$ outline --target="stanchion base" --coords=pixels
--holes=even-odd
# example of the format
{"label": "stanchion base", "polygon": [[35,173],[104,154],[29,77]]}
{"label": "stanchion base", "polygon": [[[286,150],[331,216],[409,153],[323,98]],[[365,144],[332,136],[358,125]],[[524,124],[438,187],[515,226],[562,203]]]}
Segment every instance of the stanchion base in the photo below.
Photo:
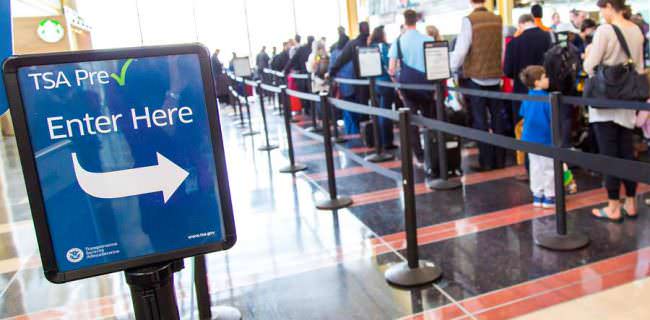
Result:
{"label": "stanchion base", "polygon": [[260,133],[256,131],[247,131],[243,133],[242,132],[242,136],[252,136],[257,135]]}
{"label": "stanchion base", "polygon": [[535,237],[535,243],[539,246],[549,250],[560,251],[571,251],[583,248],[587,246],[590,242],[589,238],[585,233],[576,232],[566,235],[561,235],[553,231],[554,232],[549,232],[540,234]]}
{"label": "stanchion base", "polygon": [[379,163],[384,162],[391,161],[395,159],[395,156],[389,153],[383,153],[377,154],[375,153],[364,158],[364,160],[374,163]]}
{"label": "stanchion base", "polygon": [[292,166],[290,165],[281,169],[280,170],[281,173],[294,173],[306,170],[307,168],[307,166],[303,164],[299,164],[297,163]]}
{"label": "stanchion base", "polygon": [[225,306],[219,306],[211,308],[212,318],[212,319],[219,320],[241,320],[243,317],[240,311],[237,309],[233,307]]}
{"label": "stanchion base", "polygon": [[344,208],[348,207],[352,205],[353,201],[351,198],[347,197],[339,197],[336,199],[329,199],[320,201],[316,203],[316,208],[320,210],[335,210]]}
{"label": "stanchion base", "polygon": [[304,129],[308,132],[316,133],[320,133],[324,130],[322,128],[318,127],[312,127],[314,126],[310,127],[306,129]]}
{"label": "stanchion base", "polygon": [[340,144],[345,143],[349,140],[346,139],[341,137],[337,138],[333,138],[333,142]]}
{"label": "stanchion base", "polygon": [[276,145],[267,145],[258,148],[259,151],[269,151],[274,150],[280,147]]}
{"label": "stanchion base", "polygon": [[438,179],[428,181],[427,184],[430,189],[437,190],[451,190],[460,188],[463,184],[459,181],[449,180]]}
{"label": "stanchion base", "polygon": [[399,288],[407,289],[425,286],[430,284],[441,278],[442,274],[442,270],[432,262],[421,260],[419,262],[419,268],[411,269],[406,261],[393,266],[385,272],[385,278],[389,285]]}

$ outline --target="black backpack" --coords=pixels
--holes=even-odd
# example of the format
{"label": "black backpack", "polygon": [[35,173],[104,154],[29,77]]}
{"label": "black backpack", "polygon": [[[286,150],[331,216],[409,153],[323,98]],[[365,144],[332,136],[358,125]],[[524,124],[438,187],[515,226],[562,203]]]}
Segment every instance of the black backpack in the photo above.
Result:
{"label": "black backpack", "polygon": [[564,94],[572,94],[575,90],[576,81],[579,69],[580,69],[580,55],[577,48],[567,41],[561,41],[557,43],[546,52],[544,58],[544,67],[550,82],[550,86],[549,91],[558,91]]}

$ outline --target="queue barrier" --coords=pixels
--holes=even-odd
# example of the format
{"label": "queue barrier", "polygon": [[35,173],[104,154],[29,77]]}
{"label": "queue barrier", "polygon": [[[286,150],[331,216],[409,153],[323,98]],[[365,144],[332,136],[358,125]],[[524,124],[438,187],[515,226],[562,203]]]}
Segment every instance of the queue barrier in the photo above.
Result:
{"label": "queue barrier", "polygon": [[[556,213],[556,230],[534,235],[536,244],[547,249],[565,251],[579,249],[589,244],[589,238],[581,232],[568,233],[563,180],[563,162],[572,163],[597,172],[643,183],[650,183],[650,165],[639,162],[560,148],[559,110],[566,103],[581,105],[596,105],[600,108],[645,110],[650,108],[650,104],[645,103],[563,96],[558,93],[552,93],[546,97],[522,95],[462,88],[448,88],[449,91],[455,91],[463,94],[510,101],[538,101],[549,102],[552,107],[553,147],[522,141],[512,138],[445,122],[441,110],[443,106],[442,100],[443,90],[440,84],[430,87],[378,82],[375,84],[410,90],[425,90],[436,92],[438,115],[438,120],[410,114],[409,109],[402,109],[398,112],[332,98],[327,99],[325,105],[331,105],[339,109],[374,116],[379,116],[394,120],[399,120],[402,158],[402,178],[404,190],[408,262],[404,265],[396,266],[386,273],[387,282],[397,286],[410,287],[428,282],[433,278],[437,279],[440,275],[436,266],[428,262],[420,261],[417,252],[417,230],[415,220],[414,180],[412,172],[412,154],[408,137],[410,125],[418,125],[442,134],[449,134],[509,149],[540,155],[554,159],[554,164],[557,206]],[[371,84],[369,80],[335,79],[336,82],[357,85]],[[298,93],[302,97],[315,98],[306,93]]]}

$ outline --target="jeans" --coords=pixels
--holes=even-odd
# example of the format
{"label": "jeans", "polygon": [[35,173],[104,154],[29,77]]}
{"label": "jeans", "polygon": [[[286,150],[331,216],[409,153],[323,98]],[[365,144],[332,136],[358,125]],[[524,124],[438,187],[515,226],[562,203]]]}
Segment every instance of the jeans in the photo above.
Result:
{"label": "jeans", "polygon": [[[506,111],[503,103],[499,100],[475,96],[467,96],[469,103],[469,108],[471,112],[473,121],[472,120],[473,128],[484,131],[490,131],[495,134],[505,135],[507,126],[506,122],[507,120],[505,116]],[[488,169],[499,169],[505,167],[505,160],[506,150],[502,148],[479,142],[478,144],[479,152],[479,164],[481,168]],[[500,91],[500,85],[490,86],[481,86],[470,80],[466,82],[467,87],[471,89],[494,91]]]}
{"label": "jeans", "polygon": [[[356,134],[360,133],[360,126],[359,128],[360,120],[360,115],[356,113],[345,110],[342,111],[344,123],[344,134]],[[343,100],[353,102],[357,102],[355,96],[348,97],[343,97]]]}
{"label": "jeans", "polygon": [[[612,122],[598,122],[593,124],[600,153],[608,156],[630,160],[635,160],[634,153],[633,134],[633,130],[624,127]],[[607,190],[609,200],[620,200],[620,189],[621,183],[624,185],[627,198],[636,196],[637,183],[632,181],[625,180],[612,176],[605,176],[605,187]]]}
{"label": "jeans", "polygon": [[[393,124],[392,120],[381,117],[379,117],[379,122],[380,142],[383,147],[392,146],[394,141]],[[391,110],[392,109],[392,105],[395,100],[395,90],[377,90],[377,99],[379,102],[379,108]],[[381,89],[387,89],[386,87]]]}

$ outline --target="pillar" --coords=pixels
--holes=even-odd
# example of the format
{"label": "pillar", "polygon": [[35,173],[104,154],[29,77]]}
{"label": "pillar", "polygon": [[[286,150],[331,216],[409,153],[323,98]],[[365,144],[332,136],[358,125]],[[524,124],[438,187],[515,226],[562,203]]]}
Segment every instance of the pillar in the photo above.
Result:
{"label": "pillar", "polygon": [[512,0],[497,0],[499,13],[502,17],[504,26],[511,25],[513,25],[513,18],[512,13],[514,6],[514,1]]}
{"label": "pillar", "polygon": [[357,0],[345,0],[346,2],[348,22],[349,38],[355,38],[358,34],[359,30],[358,29],[358,17]]}

